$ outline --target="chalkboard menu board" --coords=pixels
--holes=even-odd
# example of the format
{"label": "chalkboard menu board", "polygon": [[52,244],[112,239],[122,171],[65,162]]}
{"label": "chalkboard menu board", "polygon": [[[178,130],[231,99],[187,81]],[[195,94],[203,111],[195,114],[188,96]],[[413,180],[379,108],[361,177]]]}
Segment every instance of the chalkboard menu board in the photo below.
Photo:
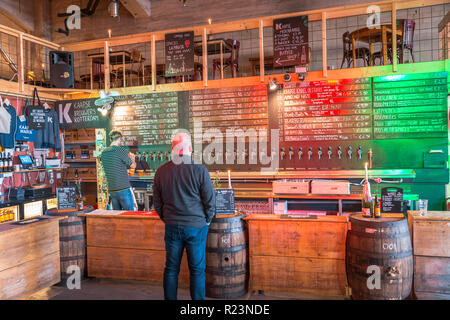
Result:
{"label": "chalkboard menu board", "polygon": [[386,188],[382,188],[381,195],[381,212],[384,213],[401,213],[402,211],[403,193],[403,189],[402,188],[392,187],[384,187]]}
{"label": "chalkboard menu board", "polygon": [[77,208],[76,203],[77,198],[76,187],[74,186],[71,186],[67,187],[57,188],[57,206],[58,210],[64,210],[75,209]]}
{"label": "chalkboard menu board", "polygon": [[45,107],[36,106],[29,109],[29,128],[32,129],[41,129],[45,127]]}
{"label": "chalkboard menu board", "polygon": [[273,25],[274,29],[273,33],[274,53],[273,64],[274,62],[274,67],[280,67],[304,64],[308,63],[309,56],[308,45],[308,16],[300,16],[274,20]]}
{"label": "chalkboard menu board", "polygon": [[144,94],[140,94],[117,97],[111,120],[111,128],[122,131],[126,146],[151,145],[164,145],[171,144],[171,140],[174,130],[178,128],[178,96],[177,92],[165,92],[167,93]]}
{"label": "chalkboard menu board", "polygon": [[165,37],[165,76],[168,77],[190,75],[194,73],[194,31],[186,32],[166,34]]}
{"label": "chalkboard menu board", "polygon": [[360,79],[350,79],[317,81],[285,84],[283,89],[284,103],[282,118],[283,125],[279,127],[283,132],[283,142],[300,141],[345,140],[363,140],[372,138],[372,94],[370,78],[362,78]]}
{"label": "chalkboard menu board", "polygon": [[234,214],[235,212],[234,194],[234,190],[230,189],[225,189],[221,190],[215,190],[216,200],[216,215],[225,214]]}
{"label": "chalkboard menu board", "polygon": [[267,112],[267,85],[257,85],[253,86],[198,90],[190,91],[189,102],[190,119],[191,121],[190,127],[193,128],[193,121],[201,121],[203,133],[207,130],[218,129],[224,136],[226,130],[241,129],[245,132],[250,129],[258,130],[262,129],[267,130],[268,115]]}
{"label": "chalkboard menu board", "polygon": [[94,104],[96,99],[86,99],[82,100],[71,100],[61,101],[56,104],[56,110],[59,116],[60,128],[64,130],[69,130],[81,128],[107,128],[109,124],[109,117],[104,117],[98,110],[99,107]]}
{"label": "chalkboard menu board", "polygon": [[447,137],[447,75],[444,71],[437,73],[426,73],[377,77],[373,78],[374,100],[373,106],[374,110],[374,139],[408,138],[428,138]]}

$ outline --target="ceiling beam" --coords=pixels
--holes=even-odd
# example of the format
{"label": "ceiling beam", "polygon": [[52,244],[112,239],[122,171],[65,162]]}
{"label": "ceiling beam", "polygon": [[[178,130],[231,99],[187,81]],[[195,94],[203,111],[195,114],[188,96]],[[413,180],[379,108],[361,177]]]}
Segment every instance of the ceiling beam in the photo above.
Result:
{"label": "ceiling beam", "polygon": [[150,0],[121,0],[121,2],[126,9],[132,14],[134,18],[147,18],[151,16]]}

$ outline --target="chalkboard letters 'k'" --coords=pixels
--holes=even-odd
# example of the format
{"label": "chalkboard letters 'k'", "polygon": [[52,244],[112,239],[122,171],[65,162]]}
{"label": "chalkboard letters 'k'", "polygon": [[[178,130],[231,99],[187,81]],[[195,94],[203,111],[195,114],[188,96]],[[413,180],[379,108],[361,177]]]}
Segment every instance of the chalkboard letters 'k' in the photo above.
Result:
{"label": "chalkboard letters 'k'", "polygon": [[61,104],[59,104],[59,115],[60,123],[63,123],[64,121],[62,120],[64,116],[64,119],[67,124],[68,123],[72,123],[72,121],[68,113],[71,107],[72,103],[66,103],[63,111],[63,105]]}

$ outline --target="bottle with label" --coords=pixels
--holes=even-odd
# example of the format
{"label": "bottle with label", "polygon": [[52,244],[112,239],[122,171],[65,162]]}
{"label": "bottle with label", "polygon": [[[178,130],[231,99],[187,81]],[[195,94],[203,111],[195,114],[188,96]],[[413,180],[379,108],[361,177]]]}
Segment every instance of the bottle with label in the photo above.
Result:
{"label": "bottle with label", "polygon": [[4,169],[4,159],[3,152],[1,152],[0,155],[0,172],[5,172]]}
{"label": "bottle with label", "polygon": [[374,209],[374,217],[377,218],[381,218],[381,209],[379,200],[377,196],[375,196]]}
{"label": "bottle with label", "polygon": [[368,175],[368,165],[369,164],[365,163],[365,181],[363,186],[362,205],[362,213],[364,217],[368,217],[368,218],[372,217],[373,208],[372,207],[372,197],[371,193],[369,180]]}

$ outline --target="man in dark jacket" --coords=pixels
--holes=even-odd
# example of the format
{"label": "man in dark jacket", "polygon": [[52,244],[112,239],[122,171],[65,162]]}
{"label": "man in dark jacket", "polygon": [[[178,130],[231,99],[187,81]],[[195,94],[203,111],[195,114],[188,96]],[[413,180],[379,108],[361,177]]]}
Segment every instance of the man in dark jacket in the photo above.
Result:
{"label": "man in dark jacket", "polygon": [[174,136],[172,144],[172,160],[158,168],[154,177],[153,194],[154,208],[165,224],[166,265],[164,271],[164,295],[166,300],[177,300],[178,276],[183,252],[186,247],[187,258],[190,274],[190,292],[192,300],[203,300],[205,296],[205,252],[208,229],[215,212],[215,194],[209,174],[205,166],[193,163],[191,159],[192,149],[190,137],[187,133],[180,133]]}

